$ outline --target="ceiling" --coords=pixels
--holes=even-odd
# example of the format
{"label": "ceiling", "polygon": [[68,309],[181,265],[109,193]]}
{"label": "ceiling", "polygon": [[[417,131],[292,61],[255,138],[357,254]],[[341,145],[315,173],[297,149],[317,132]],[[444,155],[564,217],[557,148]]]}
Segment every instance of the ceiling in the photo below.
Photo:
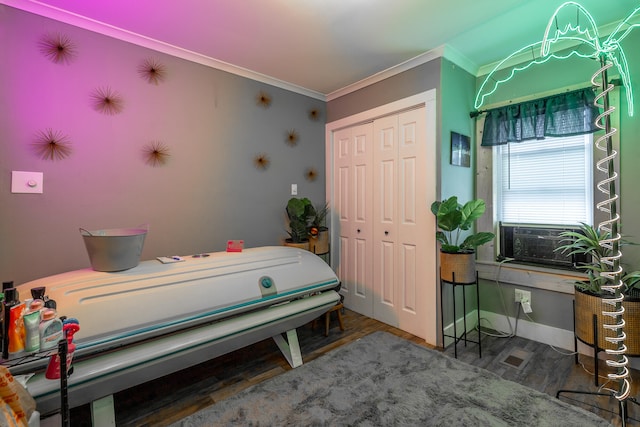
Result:
{"label": "ceiling", "polygon": [[[75,0],[0,0],[5,4],[121,38],[164,51],[181,52],[187,57],[212,59],[221,67],[278,81],[320,97],[329,97],[365,81],[418,61],[444,55],[475,75],[485,74],[494,64],[520,48],[541,39],[550,17],[563,0],[318,0],[122,0],[97,1]],[[640,5],[639,0],[581,0],[581,4],[590,12],[599,27],[617,23]]]}

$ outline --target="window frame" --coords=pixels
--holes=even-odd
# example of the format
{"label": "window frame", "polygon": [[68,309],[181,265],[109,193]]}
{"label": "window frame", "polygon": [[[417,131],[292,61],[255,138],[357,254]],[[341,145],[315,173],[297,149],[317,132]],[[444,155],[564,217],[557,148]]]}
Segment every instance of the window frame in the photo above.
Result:
{"label": "window frame", "polygon": [[[480,278],[495,278],[496,269],[502,268],[496,260],[498,254],[499,226],[495,210],[497,194],[494,190],[494,169],[493,156],[494,148],[481,146],[484,123],[484,115],[478,115],[476,119],[475,145],[476,151],[476,180],[475,185],[476,197],[487,201],[487,211],[476,223],[477,231],[487,231],[494,232],[497,237],[489,244],[478,247],[477,256]],[[602,179],[602,174],[596,170],[595,162],[604,157],[603,153],[595,148],[595,140],[604,132],[595,132],[594,136],[593,153],[593,198],[594,212],[593,223],[597,224],[604,219],[604,214],[595,208],[596,204],[605,198],[596,187],[598,182]],[[616,86],[610,93],[609,104],[617,110],[611,117],[611,126],[619,130],[612,137],[613,149],[619,153],[616,159],[616,170],[620,171],[619,165],[620,151],[620,102],[620,89]],[[577,86],[540,93],[486,106],[486,109],[497,108],[504,105],[540,98],[565,90],[575,90]],[[522,266],[522,271],[541,270],[553,274],[557,274],[565,281],[567,277],[567,272],[549,267],[532,267]],[[573,292],[573,287],[555,284],[553,289]],[[619,178],[616,182],[617,191],[620,191]]]}

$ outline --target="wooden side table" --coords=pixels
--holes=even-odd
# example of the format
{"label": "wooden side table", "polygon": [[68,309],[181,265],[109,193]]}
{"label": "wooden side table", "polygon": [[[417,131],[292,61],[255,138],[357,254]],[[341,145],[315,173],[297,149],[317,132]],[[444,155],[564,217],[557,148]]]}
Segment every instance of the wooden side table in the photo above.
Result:
{"label": "wooden side table", "polygon": [[[342,301],[341,301],[331,308],[324,314],[325,318],[325,336],[329,336],[330,322],[330,317],[332,312],[337,312],[337,316],[339,324],[340,330],[343,331],[345,330],[343,321],[342,316],[342,312],[344,308]],[[312,323],[312,328],[316,329],[315,328],[316,323],[318,319],[314,319]]]}

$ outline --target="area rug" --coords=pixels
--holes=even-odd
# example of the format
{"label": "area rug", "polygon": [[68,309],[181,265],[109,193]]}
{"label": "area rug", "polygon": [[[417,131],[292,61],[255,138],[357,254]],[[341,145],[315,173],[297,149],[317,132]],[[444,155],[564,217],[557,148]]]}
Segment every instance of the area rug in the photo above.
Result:
{"label": "area rug", "polygon": [[375,332],[283,374],[251,387],[208,408],[200,411],[172,425],[176,427],[217,426],[551,426],[611,426],[608,422],[589,412],[522,385],[501,378],[495,374],[481,368],[475,367],[386,332]]}

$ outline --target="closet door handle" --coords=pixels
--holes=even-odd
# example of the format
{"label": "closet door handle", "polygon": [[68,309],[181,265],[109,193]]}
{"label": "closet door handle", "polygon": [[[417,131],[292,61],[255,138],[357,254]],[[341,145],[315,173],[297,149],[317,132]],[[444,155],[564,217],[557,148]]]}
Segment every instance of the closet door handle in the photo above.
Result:
{"label": "closet door handle", "polygon": [[387,235],[390,233],[387,231],[385,231],[384,234]]}
{"label": "closet door handle", "polygon": [[357,233],[360,233],[362,231],[359,229],[357,229]]}

